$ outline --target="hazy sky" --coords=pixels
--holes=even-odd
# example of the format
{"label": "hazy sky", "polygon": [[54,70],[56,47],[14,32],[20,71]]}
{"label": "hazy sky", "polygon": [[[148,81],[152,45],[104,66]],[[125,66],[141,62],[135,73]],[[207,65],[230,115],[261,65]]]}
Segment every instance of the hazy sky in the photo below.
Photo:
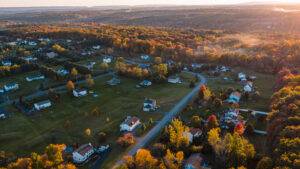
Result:
{"label": "hazy sky", "polygon": [[300,3],[300,0],[0,0],[0,7],[20,7],[41,6],[96,6],[117,5],[136,5],[157,4],[164,4],[185,5],[192,5],[225,4],[233,4],[249,2],[281,2]]}

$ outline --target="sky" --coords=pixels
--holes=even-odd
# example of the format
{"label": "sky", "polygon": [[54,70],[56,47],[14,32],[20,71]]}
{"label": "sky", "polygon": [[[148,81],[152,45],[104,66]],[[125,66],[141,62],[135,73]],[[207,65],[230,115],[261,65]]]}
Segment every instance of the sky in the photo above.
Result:
{"label": "sky", "polygon": [[168,4],[175,5],[207,5],[230,4],[234,4],[252,2],[281,2],[296,3],[300,3],[300,0],[0,0],[0,7],[24,7],[47,6],[99,6],[122,5],[149,5],[160,4],[164,5]]}

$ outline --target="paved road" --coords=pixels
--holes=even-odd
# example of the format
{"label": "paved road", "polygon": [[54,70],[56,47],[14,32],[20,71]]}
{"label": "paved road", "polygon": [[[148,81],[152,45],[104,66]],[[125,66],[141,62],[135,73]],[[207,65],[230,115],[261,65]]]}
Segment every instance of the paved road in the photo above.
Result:
{"label": "paved road", "polygon": [[254,130],[254,133],[262,135],[267,135],[267,131],[259,130]]}
{"label": "paved road", "polygon": [[[140,149],[144,147],[157,136],[164,127],[180,112],[185,108],[188,104],[197,94],[201,85],[206,83],[206,78],[203,76],[199,74],[196,74],[200,81],[199,84],[198,82],[194,89],[183,98],[166,114],[161,121],[149,131],[146,135],[139,139],[138,138],[138,142],[128,151],[128,155],[134,155]],[[122,163],[122,160],[121,160],[117,162],[116,166]]]}
{"label": "paved road", "polygon": [[[40,91],[40,90],[36,92],[31,94],[24,97],[25,100],[31,100],[31,99],[47,95],[48,94],[48,90],[46,90]],[[14,103],[12,102],[16,102],[20,99],[12,99],[14,100],[5,101],[5,102],[0,104],[0,107],[8,105]],[[92,78],[96,79],[111,75],[113,75],[114,72],[109,72],[101,75],[95,76]],[[58,92],[64,91],[66,88],[66,86],[64,85],[60,86],[57,86],[59,87],[53,88],[53,89]],[[80,84],[85,83],[85,80],[81,80],[81,81],[76,82],[76,84]]]}
{"label": "paved road", "polygon": [[249,112],[250,111],[253,115],[260,114],[258,115],[263,115],[267,116],[268,114],[268,112],[259,111],[247,109],[239,109],[240,111]]}

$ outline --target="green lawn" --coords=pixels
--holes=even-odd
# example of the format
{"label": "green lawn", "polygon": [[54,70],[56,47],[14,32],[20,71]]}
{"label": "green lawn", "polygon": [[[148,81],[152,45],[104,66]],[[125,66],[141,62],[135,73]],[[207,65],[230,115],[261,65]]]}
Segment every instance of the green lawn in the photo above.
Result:
{"label": "green lawn", "polygon": [[[177,101],[190,91],[188,87],[188,83],[178,84],[155,84],[147,88],[136,88],[135,86],[139,81],[126,78],[121,78],[121,85],[112,87],[105,85],[105,82],[112,77],[107,77],[96,80],[96,84],[93,90],[100,97],[93,97],[92,94],[82,98],[74,98],[67,94],[63,95],[61,101],[49,109],[41,112],[32,117],[26,116],[10,107],[8,108],[14,111],[11,118],[0,121],[0,150],[11,152],[21,155],[26,155],[33,151],[41,152],[48,143],[60,143],[71,144],[77,142],[80,144],[91,142],[97,143],[95,138],[95,134],[100,131],[106,132],[108,136],[108,143],[112,144],[113,149],[109,157],[105,162],[105,166],[109,168],[116,158],[121,154],[120,147],[116,146],[115,141],[119,134],[119,125],[127,115],[134,115],[139,117],[143,122],[147,122],[151,118],[155,121],[160,119]],[[158,112],[145,113],[141,111],[143,101],[145,97],[156,99],[161,107]],[[93,135],[89,138],[84,135],[84,129],[90,128]],[[193,77],[183,72],[182,76],[184,81],[188,82]],[[100,115],[95,116],[90,113],[95,108],[99,109]],[[71,122],[69,128],[65,128],[64,125],[67,120]]]}
{"label": "green lawn", "polygon": [[17,82],[19,85],[19,89],[17,90],[8,92],[8,97],[9,95],[10,99],[17,98],[22,95],[27,95],[39,90],[41,83],[43,83],[47,85],[51,85],[55,83],[53,80],[49,79],[38,80],[30,82],[26,81],[26,79],[25,78],[31,75],[36,75],[40,73],[37,71],[31,71],[33,72],[28,72],[23,74],[19,74],[8,78],[1,78],[0,81],[0,85],[1,89],[5,84]]}
{"label": "green lawn", "polygon": [[[274,75],[259,73],[247,69],[235,68],[234,68],[232,72],[226,73],[222,75],[219,77],[213,78],[209,78],[208,81],[208,85],[213,91],[217,93],[220,91],[225,90],[230,87],[234,87],[233,88],[242,90],[242,86],[239,82],[235,82],[234,80],[239,72],[243,72],[247,74],[248,75],[254,75],[258,78],[254,81],[254,85],[260,93],[261,97],[257,100],[242,102],[240,105],[241,108],[247,108],[251,109],[264,111],[268,111],[268,110],[270,103],[270,99],[273,93],[273,88],[275,80],[275,76]],[[227,77],[231,80],[227,81],[222,78]]]}

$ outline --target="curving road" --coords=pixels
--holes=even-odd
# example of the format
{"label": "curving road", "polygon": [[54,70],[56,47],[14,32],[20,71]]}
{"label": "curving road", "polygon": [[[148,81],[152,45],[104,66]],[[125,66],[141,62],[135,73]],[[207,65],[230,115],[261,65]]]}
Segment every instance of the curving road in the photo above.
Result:
{"label": "curving road", "polygon": [[[200,82],[197,83],[193,90],[189,93],[176,104],[154,127],[144,136],[142,138],[138,139],[137,143],[129,150],[127,154],[133,156],[131,155],[135,155],[138,150],[144,147],[152,141],[168,123],[180,112],[188,105],[197,94],[201,85],[204,84],[206,84],[206,78],[203,76],[199,74],[194,74],[196,73],[188,72],[196,75],[198,75],[197,76],[200,81]],[[115,167],[123,162],[122,160],[119,160],[116,165]]]}

